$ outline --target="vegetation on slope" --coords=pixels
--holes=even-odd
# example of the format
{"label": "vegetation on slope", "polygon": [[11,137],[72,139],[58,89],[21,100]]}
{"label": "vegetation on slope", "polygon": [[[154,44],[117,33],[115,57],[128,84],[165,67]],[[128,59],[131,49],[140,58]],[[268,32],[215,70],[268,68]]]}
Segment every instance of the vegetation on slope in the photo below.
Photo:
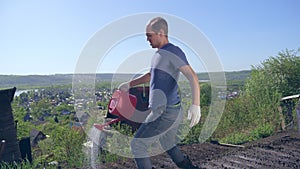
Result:
{"label": "vegetation on slope", "polygon": [[[226,101],[225,109],[220,122],[217,128],[210,139],[217,140],[228,143],[239,144],[269,136],[275,132],[282,129],[282,123],[285,115],[278,108],[281,104],[281,97],[300,93],[300,59],[299,54],[300,50],[288,50],[279,52],[278,56],[271,57],[260,65],[254,66],[249,72],[251,76],[241,80],[231,79],[226,76],[229,85],[228,92],[238,91],[239,95]],[[69,95],[59,90],[50,89],[52,94],[37,101],[29,107],[24,106],[24,102],[22,102],[21,96],[13,102],[14,115],[15,119],[19,121],[18,126],[18,134],[19,138],[28,136],[30,129],[35,128],[50,136],[50,138],[46,139],[38,144],[33,150],[34,160],[32,164],[24,162],[23,168],[27,168],[43,166],[49,168],[49,162],[56,161],[65,168],[85,166],[88,163],[82,151],[82,146],[85,141],[85,135],[79,130],[70,130],[70,122],[74,121],[74,115],[59,116],[60,122],[58,123],[54,122],[52,115],[44,120],[48,122],[40,125],[36,125],[29,122],[24,122],[23,117],[29,111],[36,119],[43,114],[48,113],[54,115],[64,110],[73,111],[73,109],[64,104],[54,106],[49,102],[54,99],[62,99],[57,96],[68,97]],[[192,128],[188,135],[182,142],[182,144],[196,143],[200,134],[203,123],[209,111],[211,99],[211,90],[209,82],[201,84],[201,106],[202,114],[201,123]],[[100,158],[107,161],[118,158],[106,151],[106,156]],[[128,133],[128,127],[123,128],[119,126],[115,126],[124,133]],[[28,95],[33,94],[28,99],[36,97],[33,91],[28,93]],[[107,104],[107,100],[102,103],[97,103],[105,107]],[[69,86],[64,90],[71,90]]]}

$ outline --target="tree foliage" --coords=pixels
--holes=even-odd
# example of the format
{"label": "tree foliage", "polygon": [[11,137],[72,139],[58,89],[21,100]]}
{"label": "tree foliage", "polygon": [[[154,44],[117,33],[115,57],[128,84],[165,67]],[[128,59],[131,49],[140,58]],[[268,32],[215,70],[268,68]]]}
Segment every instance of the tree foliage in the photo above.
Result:
{"label": "tree foliage", "polygon": [[[219,125],[217,131],[213,134],[217,138],[224,138],[223,140],[234,140],[235,143],[245,142],[245,140],[260,139],[257,137],[265,137],[271,134],[275,131],[281,129],[281,122],[280,115],[281,113],[279,109],[281,98],[286,96],[300,93],[300,58],[299,56],[300,48],[297,50],[286,50],[278,53],[279,56],[271,57],[258,66],[253,66],[251,73],[251,77],[247,80],[240,96],[240,97],[234,100],[227,101],[223,117]],[[237,136],[243,136],[242,142],[236,140]],[[227,132],[231,130],[231,134]]]}
{"label": "tree foliage", "polygon": [[[43,155],[47,155],[45,160],[50,161],[54,160],[55,161],[59,161],[64,166],[69,168],[83,166],[84,162],[84,154],[82,151],[82,143],[86,140],[83,131],[68,128],[60,125],[56,125],[54,130],[50,134],[50,138],[44,140],[39,143],[38,148],[36,151],[41,151],[39,152]],[[43,159],[38,159],[38,161],[42,161]],[[43,158],[43,156],[38,157]]]}
{"label": "tree foliage", "polygon": [[264,76],[265,83],[271,83],[273,88],[283,95],[283,96],[287,96],[300,93],[300,58],[299,51],[300,53],[300,48],[297,50],[289,50],[287,49],[278,53],[278,56],[274,57],[270,57],[269,59],[264,62],[263,62],[261,66],[254,67],[255,72],[261,74],[259,75]]}
{"label": "tree foliage", "polygon": [[201,93],[200,95],[201,99],[201,107],[205,106],[209,106],[211,102],[211,85],[209,83],[205,83],[201,85],[201,91],[200,89]]}

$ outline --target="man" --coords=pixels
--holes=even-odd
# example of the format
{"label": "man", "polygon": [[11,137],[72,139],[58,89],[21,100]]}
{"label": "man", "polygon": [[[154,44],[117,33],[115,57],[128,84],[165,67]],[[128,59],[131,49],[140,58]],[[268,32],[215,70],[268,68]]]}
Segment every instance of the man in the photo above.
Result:
{"label": "man", "polygon": [[186,156],[176,147],[177,139],[176,135],[179,123],[182,119],[183,115],[180,102],[181,101],[177,82],[180,72],[189,80],[192,93],[192,104],[188,113],[188,119],[191,120],[190,127],[195,126],[199,121],[201,116],[200,105],[200,89],[198,79],[196,74],[191,67],[188,62],[185,55],[180,48],[168,42],[168,25],[165,19],[157,17],[149,21],[146,27],[146,37],[152,47],[158,49],[154,55],[152,60],[150,72],[128,82],[122,83],[118,88],[123,91],[128,91],[130,87],[145,83],[150,82],[149,105],[151,112],[136,133],[131,143],[131,150],[135,158],[136,164],[138,168],[143,169],[153,168],[148,154],[149,148],[155,141],[159,140],[162,147],[168,153],[179,168],[199,168],[192,164],[188,157]]}

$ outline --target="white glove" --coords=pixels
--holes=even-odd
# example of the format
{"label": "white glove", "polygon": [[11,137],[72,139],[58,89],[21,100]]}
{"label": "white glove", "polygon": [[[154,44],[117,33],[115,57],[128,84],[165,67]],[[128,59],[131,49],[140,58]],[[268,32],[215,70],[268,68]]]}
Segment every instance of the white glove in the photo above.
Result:
{"label": "white glove", "polygon": [[192,104],[194,105],[191,105],[188,111],[188,115],[187,119],[190,120],[191,120],[190,127],[192,127],[196,125],[200,120],[201,116],[201,111],[200,106],[196,105]]}
{"label": "white glove", "polygon": [[130,87],[130,82],[123,82],[125,83],[121,83],[118,87],[119,90],[126,92],[128,92]]}

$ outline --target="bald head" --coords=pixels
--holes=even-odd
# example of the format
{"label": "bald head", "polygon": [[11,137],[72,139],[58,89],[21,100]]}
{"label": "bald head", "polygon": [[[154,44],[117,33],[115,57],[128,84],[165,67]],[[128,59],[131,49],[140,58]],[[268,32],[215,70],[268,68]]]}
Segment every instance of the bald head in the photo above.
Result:
{"label": "bald head", "polygon": [[150,30],[156,33],[163,32],[164,35],[167,36],[168,36],[168,24],[166,20],[164,18],[160,17],[156,17],[156,18],[151,19],[147,25],[147,31]]}

